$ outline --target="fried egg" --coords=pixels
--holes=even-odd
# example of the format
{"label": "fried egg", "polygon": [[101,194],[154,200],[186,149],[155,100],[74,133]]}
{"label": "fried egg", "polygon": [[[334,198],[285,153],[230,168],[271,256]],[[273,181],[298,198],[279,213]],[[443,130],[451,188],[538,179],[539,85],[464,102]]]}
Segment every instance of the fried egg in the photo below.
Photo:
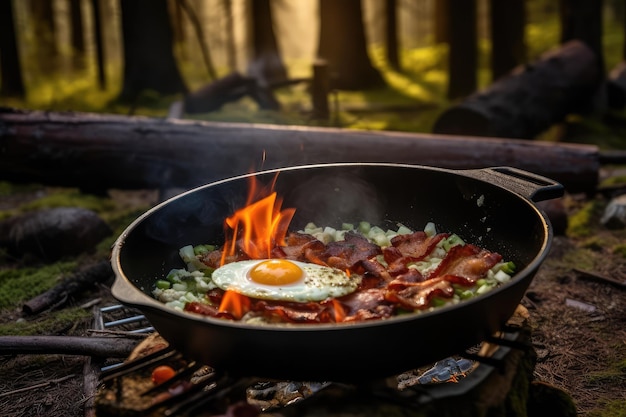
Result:
{"label": "fried egg", "polygon": [[308,263],[283,259],[265,259],[263,260],[247,260],[229,263],[217,268],[212,275],[213,282],[222,289],[234,291],[252,298],[297,302],[320,301],[330,298],[335,298],[354,292],[357,288],[361,281],[361,277],[357,275],[348,276],[345,272],[335,268]]}

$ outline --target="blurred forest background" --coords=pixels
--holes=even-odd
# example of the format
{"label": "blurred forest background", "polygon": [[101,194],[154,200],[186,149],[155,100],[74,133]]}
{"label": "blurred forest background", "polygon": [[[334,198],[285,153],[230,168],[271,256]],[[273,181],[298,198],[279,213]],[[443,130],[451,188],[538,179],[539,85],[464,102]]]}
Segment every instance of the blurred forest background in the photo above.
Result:
{"label": "blurred forest background", "polygon": [[[625,59],[624,32],[626,12],[624,0],[339,0],[0,0],[0,48],[2,63],[0,83],[0,105],[6,107],[166,116],[174,103],[213,85],[221,85],[222,100],[186,113],[185,117],[205,120],[337,126],[354,128],[430,132],[437,116],[452,103],[488,85],[515,66],[531,62],[568,39],[567,7],[591,12],[583,17],[598,40],[606,73]],[[322,55],[338,73],[330,73],[329,117],[316,118],[312,111],[311,78]],[[269,96],[237,95],[235,87],[251,81],[270,92]],[[495,47],[510,53],[495,55]],[[499,39],[507,42],[504,48],[496,43]]]}

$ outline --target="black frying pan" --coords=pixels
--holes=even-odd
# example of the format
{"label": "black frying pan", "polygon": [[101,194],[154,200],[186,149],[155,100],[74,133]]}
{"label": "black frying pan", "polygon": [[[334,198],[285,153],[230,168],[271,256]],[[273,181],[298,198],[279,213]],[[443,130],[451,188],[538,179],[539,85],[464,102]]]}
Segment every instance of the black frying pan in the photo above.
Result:
{"label": "black frying pan", "polygon": [[[150,294],[155,282],[173,268],[183,268],[177,250],[187,244],[224,243],[223,220],[245,204],[249,183],[249,174],[206,185],[179,195],[151,209],[131,224],[115,243],[112,254],[112,264],[116,277],[112,290],[114,296],[123,303],[139,308],[162,336],[174,347],[190,357],[234,375],[303,380],[356,380],[388,376],[425,365],[460,352],[498,331],[512,314],[548,252],[552,237],[550,223],[533,202],[562,196],[564,187],[553,181],[527,172],[505,167],[474,170],[452,170],[397,164],[355,164],[351,163],[293,167],[280,170],[276,185],[277,194],[284,197],[282,208],[296,207],[291,229],[297,230],[309,222],[337,227],[343,222],[369,221],[373,224],[397,228],[397,222],[420,231],[431,220],[441,232],[456,232],[467,242],[476,243],[516,263],[518,272],[510,282],[482,296],[431,312],[363,323],[278,326],[250,325],[175,311],[155,300]],[[275,170],[252,174],[265,183],[271,182],[276,174]]]}

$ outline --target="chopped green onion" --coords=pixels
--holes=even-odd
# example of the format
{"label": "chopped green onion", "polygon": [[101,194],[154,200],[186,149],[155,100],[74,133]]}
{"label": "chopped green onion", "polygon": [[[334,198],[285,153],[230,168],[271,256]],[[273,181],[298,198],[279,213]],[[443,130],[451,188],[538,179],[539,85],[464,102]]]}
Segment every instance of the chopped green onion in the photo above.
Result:
{"label": "chopped green onion", "polygon": [[165,280],[157,280],[156,284],[156,288],[163,289],[168,289],[171,287],[171,283],[169,281]]}

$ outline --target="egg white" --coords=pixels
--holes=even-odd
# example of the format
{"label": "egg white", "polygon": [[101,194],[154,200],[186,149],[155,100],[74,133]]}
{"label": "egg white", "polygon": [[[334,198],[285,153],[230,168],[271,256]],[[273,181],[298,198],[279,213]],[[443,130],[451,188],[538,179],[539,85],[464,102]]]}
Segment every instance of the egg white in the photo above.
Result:
{"label": "egg white", "polygon": [[226,264],[215,270],[212,275],[212,281],[221,289],[234,291],[252,298],[271,300],[299,302],[320,301],[330,298],[336,298],[354,292],[357,288],[361,281],[361,277],[354,274],[348,276],[345,272],[338,269],[315,264],[289,260],[303,270],[303,276],[299,281],[284,285],[266,285],[255,282],[249,276],[249,271],[257,264],[265,260],[261,260],[245,260]]}

